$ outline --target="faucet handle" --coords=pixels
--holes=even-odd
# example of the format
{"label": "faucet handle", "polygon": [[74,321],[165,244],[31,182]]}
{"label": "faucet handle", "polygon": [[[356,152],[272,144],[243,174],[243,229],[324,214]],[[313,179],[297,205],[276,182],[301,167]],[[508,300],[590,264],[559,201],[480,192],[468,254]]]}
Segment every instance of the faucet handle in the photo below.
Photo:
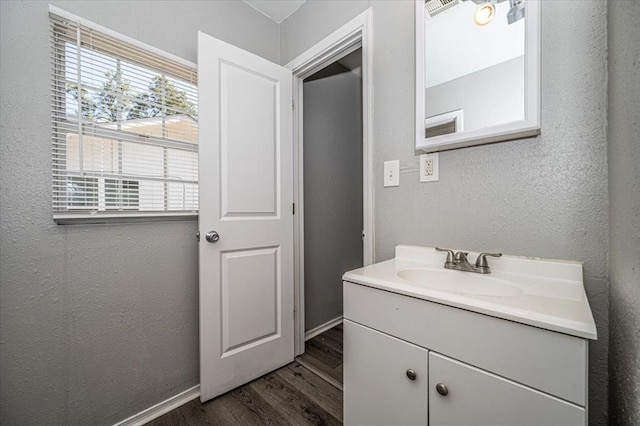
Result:
{"label": "faucet handle", "polygon": [[480,253],[476,261],[476,268],[486,270],[487,272],[485,273],[490,273],[490,271],[487,260],[486,261],[486,256],[497,257],[501,257],[503,253]]}
{"label": "faucet handle", "polygon": [[445,263],[445,265],[449,264],[453,265],[454,263],[454,251],[450,249],[447,249],[436,247],[435,250],[441,252],[446,252],[448,253],[447,256]]}
{"label": "faucet handle", "polygon": [[467,258],[468,252],[458,251],[455,255],[454,257],[454,261],[457,263],[462,262],[468,262]]}

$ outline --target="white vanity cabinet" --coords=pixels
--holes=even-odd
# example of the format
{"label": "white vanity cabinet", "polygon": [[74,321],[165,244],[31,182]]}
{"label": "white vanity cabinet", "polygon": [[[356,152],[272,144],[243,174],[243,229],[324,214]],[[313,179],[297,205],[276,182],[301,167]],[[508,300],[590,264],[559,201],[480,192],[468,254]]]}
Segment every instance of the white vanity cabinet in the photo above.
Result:
{"label": "white vanity cabinet", "polygon": [[343,322],[344,344],[344,422],[348,425],[425,425],[428,414],[428,351],[419,347],[347,320]]}
{"label": "white vanity cabinet", "polygon": [[582,425],[586,425],[587,377],[587,344],[585,339],[547,330],[359,284],[344,282],[344,417],[345,425]]}
{"label": "white vanity cabinet", "polygon": [[[528,425],[532,426],[549,425],[584,425],[586,420],[584,409],[501,377],[433,352],[429,352],[429,425]],[[444,396],[438,392],[438,385]]]}

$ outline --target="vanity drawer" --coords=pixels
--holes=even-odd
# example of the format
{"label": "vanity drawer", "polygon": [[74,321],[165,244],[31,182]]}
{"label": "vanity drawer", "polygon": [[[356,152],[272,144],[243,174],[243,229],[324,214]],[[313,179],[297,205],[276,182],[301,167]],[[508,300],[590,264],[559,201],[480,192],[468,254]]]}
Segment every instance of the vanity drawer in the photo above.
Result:
{"label": "vanity drawer", "polygon": [[472,365],[582,406],[586,406],[587,356],[587,342],[583,339],[473,312],[356,284],[344,282],[344,314],[345,318]]}

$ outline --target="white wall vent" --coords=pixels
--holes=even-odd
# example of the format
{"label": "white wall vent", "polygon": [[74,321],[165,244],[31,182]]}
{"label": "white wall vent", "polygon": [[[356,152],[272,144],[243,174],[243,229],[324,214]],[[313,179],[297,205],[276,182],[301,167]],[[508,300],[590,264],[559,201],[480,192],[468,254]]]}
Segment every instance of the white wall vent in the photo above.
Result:
{"label": "white wall vent", "polygon": [[425,8],[429,17],[433,17],[438,14],[453,6],[459,2],[459,0],[426,0],[425,3]]}

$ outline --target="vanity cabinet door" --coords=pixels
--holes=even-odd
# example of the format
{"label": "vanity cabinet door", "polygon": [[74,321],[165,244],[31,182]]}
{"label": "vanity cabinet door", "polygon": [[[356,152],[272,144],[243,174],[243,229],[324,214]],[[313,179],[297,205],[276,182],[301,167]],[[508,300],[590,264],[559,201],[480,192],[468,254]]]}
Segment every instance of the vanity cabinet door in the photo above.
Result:
{"label": "vanity cabinet door", "polygon": [[344,424],[349,425],[401,425],[428,425],[428,354],[427,350],[347,320],[343,324],[344,332]]}
{"label": "vanity cabinet door", "polygon": [[551,425],[555,426],[566,425],[586,425],[586,416],[584,408],[553,397],[522,385],[430,351],[429,356],[429,377],[430,381],[429,396],[429,426],[454,425],[490,425],[494,426],[505,425],[529,425],[534,426]]}

